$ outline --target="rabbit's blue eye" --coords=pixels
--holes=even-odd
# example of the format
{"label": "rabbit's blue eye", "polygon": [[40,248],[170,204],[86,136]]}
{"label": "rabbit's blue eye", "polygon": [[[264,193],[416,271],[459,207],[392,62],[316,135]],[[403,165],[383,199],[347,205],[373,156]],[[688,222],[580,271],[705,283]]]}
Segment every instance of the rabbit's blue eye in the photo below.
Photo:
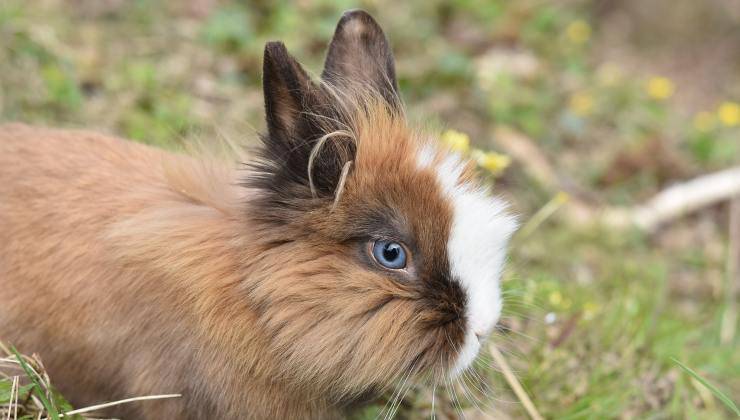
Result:
{"label": "rabbit's blue eye", "polygon": [[400,243],[386,240],[378,240],[374,242],[372,252],[374,259],[381,265],[386,268],[393,269],[401,269],[406,267],[407,256],[404,248]]}

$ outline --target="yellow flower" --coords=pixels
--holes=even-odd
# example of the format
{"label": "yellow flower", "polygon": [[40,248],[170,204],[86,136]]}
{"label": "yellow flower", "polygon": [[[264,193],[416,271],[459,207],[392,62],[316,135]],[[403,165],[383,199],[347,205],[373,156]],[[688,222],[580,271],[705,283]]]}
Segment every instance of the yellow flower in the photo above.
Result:
{"label": "yellow flower", "polygon": [[573,43],[578,44],[582,44],[586,42],[590,39],[591,33],[591,28],[588,23],[582,20],[575,20],[568,25],[566,29],[566,35],[568,39]]}
{"label": "yellow flower", "polygon": [[579,116],[586,116],[592,113],[594,102],[592,97],[590,94],[583,92],[572,95],[569,101],[569,109],[575,114]]}
{"label": "yellow flower", "polygon": [[468,135],[464,133],[451,129],[446,131],[442,135],[441,140],[446,144],[452,149],[458,152],[463,153],[467,152],[470,147],[470,139]]}
{"label": "yellow flower", "polygon": [[715,128],[716,122],[716,118],[711,112],[701,111],[694,116],[693,121],[693,125],[694,129],[700,132],[708,132]]}
{"label": "yellow flower", "polygon": [[494,152],[484,152],[480,150],[474,150],[470,156],[478,163],[476,164],[489,171],[494,175],[499,175],[511,164],[511,158],[508,156]]}
{"label": "yellow flower", "polygon": [[729,127],[736,126],[740,123],[740,105],[737,103],[727,101],[729,102],[724,102],[719,106],[718,113],[718,117],[721,122],[725,125]]}
{"label": "yellow flower", "polygon": [[675,90],[675,87],[672,81],[666,77],[656,76],[649,79],[647,83],[646,90],[649,96],[657,100],[664,100],[670,98],[673,94]]}

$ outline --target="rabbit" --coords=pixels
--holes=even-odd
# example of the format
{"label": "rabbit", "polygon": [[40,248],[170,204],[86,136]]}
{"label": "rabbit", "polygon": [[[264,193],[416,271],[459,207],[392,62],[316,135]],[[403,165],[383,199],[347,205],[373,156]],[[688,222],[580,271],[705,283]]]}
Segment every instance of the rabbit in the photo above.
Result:
{"label": "rabbit", "polygon": [[501,314],[500,280],[508,241],[518,225],[506,202],[488,190],[467,158],[443,146],[434,133],[408,124],[396,81],[394,58],[385,34],[368,12],[346,11],[335,29],[320,78],[311,77],[280,42],[267,42],[264,51],[263,76],[266,128],[255,151],[231,164],[194,154],[176,153],[96,133],[5,124],[0,129],[0,338],[23,352],[39,354],[59,391],[78,407],[137,396],[179,392],[180,398],[124,404],[102,413],[124,419],[340,419],[403,381],[441,380],[461,374],[471,365]]}

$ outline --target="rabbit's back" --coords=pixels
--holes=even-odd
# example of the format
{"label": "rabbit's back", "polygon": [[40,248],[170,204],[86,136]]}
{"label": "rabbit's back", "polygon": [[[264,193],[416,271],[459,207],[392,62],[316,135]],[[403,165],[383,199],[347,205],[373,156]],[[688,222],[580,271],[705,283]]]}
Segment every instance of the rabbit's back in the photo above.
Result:
{"label": "rabbit's back", "polygon": [[[248,193],[235,182],[232,167],[203,159],[167,153],[143,145],[84,131],[45,130],[21,125],[0,125],[0,338],[26,353],[39,353],[56,387],[78,407],[136,396],[181,393],[183,398],[123,405],[103,414],[120,418],[143,419],[264,418],[335,418],[337,413],[323,402],[305,404],[310,398],[273,383],[272,377],[261,378],[246,367],[245,357],[265,361],[264,339],[239,286],[245,280],[240,265],[245,259],[243,248],[252,234],[242,212],[232,206],[248,199]],[[236,325],[241,334],[231,334]]]}
{"label": "rabbit's back", "polygon": [[[157,301],[156,288],[143,288],[142,274],[113,262],[104,236],[109,227],[123,218],[136,213],[167,193],[159,165],[164,153],[144,146],[88,132],[40,129],[14,124],[0,126],[0,288],[3,298],[0,307],[0,338],[23,352],[40,354],[56,386],[79,407],[119,397],[128,392],[155,393],[167,392],[145,370],[157,371],[162,360],[185,363],[186,355],[169,354],[165,360],[154,340],[157,334],[180,335],[179,339],[187,341],[187,335],[174,321],[167,332],[154,331],[151,320],[166,324],[166,300],[158,300],[155,307],[136,301],[141,295]],[[176,414],[174,403],[160,402],[149,406],[163,414]]]}

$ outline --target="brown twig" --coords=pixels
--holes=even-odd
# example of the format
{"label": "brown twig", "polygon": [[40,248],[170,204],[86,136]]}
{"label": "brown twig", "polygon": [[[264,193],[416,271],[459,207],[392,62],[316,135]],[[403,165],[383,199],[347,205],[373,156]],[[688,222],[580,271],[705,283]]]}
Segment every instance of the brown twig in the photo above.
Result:
{"label": "brown twig", "polygon": [[[627,222],[630,222],[647,231],[652,231],[661,225],[698,210],[704,207],[730,199],[740,193],[740,166],[700,176],[685,182],[674,185],[660,192],[645,204],[626,210]],[[619,217],[612,220],[619,222]]]}
{"label": "brown twig", "polygon": [[552,191],[564,191],[570,193],[571,197],[563,214],[568,220],[580,224],[600,223],[610,227],[621,228],[635,226],[649,232],[653,231],[662,225],[705,207],[728,200],[740,193],[740,167],[735,167],[697,177],[674,185],[665,189],[643,204],[632,207],[602,207],[594,204],[589,200],[582,199],[585,194],[582,189],[571,182],[566,182],[532,139],[523,134],[506,127],[498,127],[494,132],[494,139],[499,147],[522,165],[524,172],[546,189]]}

